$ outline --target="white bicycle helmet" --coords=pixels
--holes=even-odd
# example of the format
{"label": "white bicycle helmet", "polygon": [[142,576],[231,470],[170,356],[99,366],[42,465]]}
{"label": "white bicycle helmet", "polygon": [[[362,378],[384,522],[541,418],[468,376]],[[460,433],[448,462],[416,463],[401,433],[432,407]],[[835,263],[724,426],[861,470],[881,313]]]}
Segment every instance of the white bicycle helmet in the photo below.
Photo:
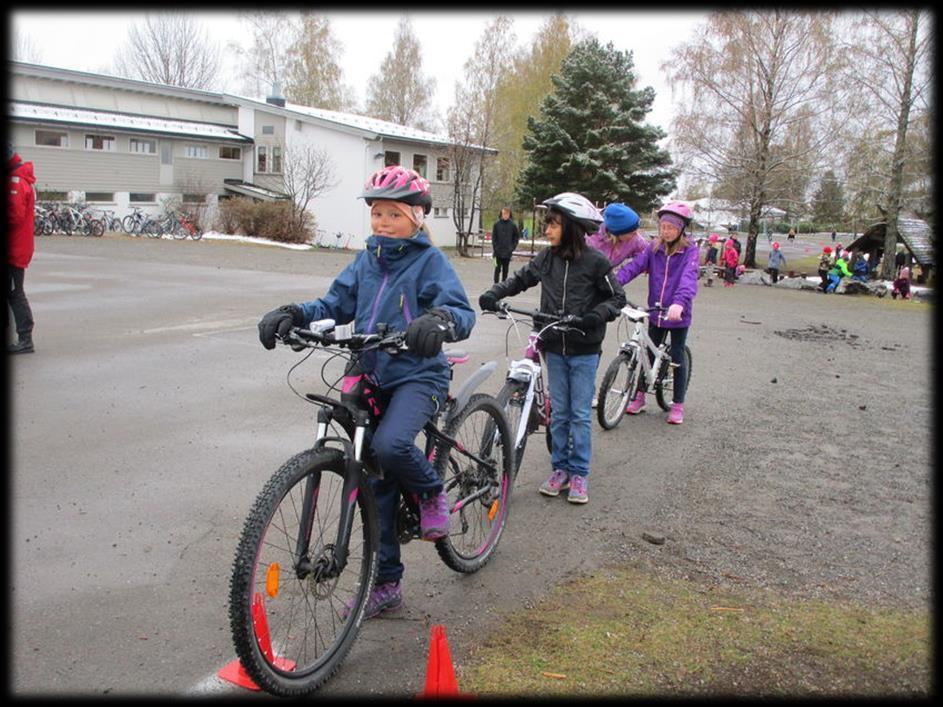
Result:
{"label": "white bicycle helmet", "polygon": [[557,209],[576,221],[589,233],[596,231],[604,220],[602,215],[596,207],[585,197],[579,194],[571,192],[563,192],[543,201],[543,205]]}

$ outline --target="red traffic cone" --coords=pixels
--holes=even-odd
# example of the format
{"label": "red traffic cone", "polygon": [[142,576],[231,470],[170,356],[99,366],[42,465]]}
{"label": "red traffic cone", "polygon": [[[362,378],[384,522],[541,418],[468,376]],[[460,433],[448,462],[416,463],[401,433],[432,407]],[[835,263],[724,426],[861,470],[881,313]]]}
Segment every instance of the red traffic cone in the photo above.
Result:
{"label": "red traffic cone", "polygon": [[[295,667],[295,663],[289,659],[274,656],[271,644],[263,600],[261,594],[257,592],[253,597],[252,610],[252,618],[260,648],[269,662],[284,670],[291,670]],[[217,677],[242,687],[256,691],[260,689],[246,672],[238,658],[225,666],[217,673]]]}
{"label": "red traffic cone", "polygon": [[418,695],[419,698],[448,697],[470,697],[459,692],[455,676],[454,669],[446,637],[445,627],[439,624],[432,627],[425,685],[423,692]]}

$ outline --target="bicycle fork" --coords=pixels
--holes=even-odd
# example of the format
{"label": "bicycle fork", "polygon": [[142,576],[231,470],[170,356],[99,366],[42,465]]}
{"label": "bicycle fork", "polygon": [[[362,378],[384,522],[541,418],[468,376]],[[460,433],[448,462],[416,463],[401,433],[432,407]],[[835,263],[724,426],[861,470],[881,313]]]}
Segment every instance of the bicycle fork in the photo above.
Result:
{"label": "bicycle fork", "polygon": [[348,557],[348,548],[357,500],[359,484],[363,469],[361,455],[365,432],[369,419],[369,412],[359,409],[355,416],[355,433],[353,442],[342,437],[326,437],[328,426],[333,418],[333,412],[327,409],[321,409],[318,414],[317,440],[314,446],[316,452],[326,448],[327,442],[336,442],[342,445],[345,463],[341,510],[335,543],[325,545],[320,557],[313,561],[309,557],[311,533],[316,512],[321,480],[320,473],[310,474],[306,481],[294,556],[295,570],[299,580],[313,573],[315,582],[337,578],[345,568]]}

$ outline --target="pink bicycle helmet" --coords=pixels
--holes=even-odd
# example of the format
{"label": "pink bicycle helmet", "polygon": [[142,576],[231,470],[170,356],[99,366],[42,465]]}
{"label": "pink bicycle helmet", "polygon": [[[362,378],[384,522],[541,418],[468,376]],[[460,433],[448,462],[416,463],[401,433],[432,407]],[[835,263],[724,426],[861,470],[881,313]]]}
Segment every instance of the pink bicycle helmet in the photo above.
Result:
{"label": "pink bicycle helmet", "polygon": [[374,173],[366,182],[363,193],[357,197],[365,199],[367,205],[371,205],[374,199],[383,199],[397,201],[416,206],[422,206],[427,215],[431,210],[432,202],[429,182],[415,171],[398,165],[390,165]]}
{"label": "pink bicycle helmet", "polygon": [[710,243],[716,243],[719,239],[719,235],[715,233],[711,233],[708,239]]}
{"label": "pink bicycle helmet", "polygon": [[666,204],[657,211],[657,215],[660,217],[666,213],[671,213],[681,218],[686,225],[690,224],[692,217],[691,209],[684,203],[679,201],[674,201]]}

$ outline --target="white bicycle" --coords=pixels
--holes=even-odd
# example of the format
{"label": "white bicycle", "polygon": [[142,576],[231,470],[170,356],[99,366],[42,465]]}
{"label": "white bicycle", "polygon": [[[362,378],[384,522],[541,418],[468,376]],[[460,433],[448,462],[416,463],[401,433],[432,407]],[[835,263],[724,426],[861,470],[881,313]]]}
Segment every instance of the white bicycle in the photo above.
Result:
{"label": "white bicycle", "polygon": [[[681,363],[672,361],[669,351],[668,337],[657,347],[648,335],[648,322],[651,312],[668,312],[666,307],[641,308],[630,302],[621,310],[620,331],[624,323],[634,328],[631,337],[621,344],[619,352],[607,368],[598,391],[596,404],[597,418],[601,426],[607,430],[614,429],[622,420],[626,406],[639,389],[648,394],[654,394],[659,405],[665,411],[670,411],[675,371]],[[692,363],[690,348],[684,346],[684,360],[687,384],[690,380]],[[646,383],[645,388],[640,387],[642,374]]]}

